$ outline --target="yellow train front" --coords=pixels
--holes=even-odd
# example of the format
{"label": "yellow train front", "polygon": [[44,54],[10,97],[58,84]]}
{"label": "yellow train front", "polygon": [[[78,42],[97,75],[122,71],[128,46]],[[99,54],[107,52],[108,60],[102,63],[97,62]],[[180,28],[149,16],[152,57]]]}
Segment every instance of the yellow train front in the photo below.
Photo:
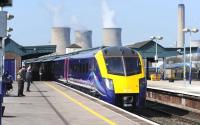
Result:
{"label": "yellow train front", "polygon": [[140,108],[144,106],[146,97],[146,87],[147,85],[144,73],[144,68],[142,58],[140,54],[136,51],[129,48],[123,47],[109,47],[103,49],[99,51],[95,54],[95,61],[96,59],[98,70],[97,68],[96,73],[101,85],[100,86],[96,86],[96,88],[100,91],[104,89],[103,93],[101,97],[104,100],[120,107],[131,107]]}

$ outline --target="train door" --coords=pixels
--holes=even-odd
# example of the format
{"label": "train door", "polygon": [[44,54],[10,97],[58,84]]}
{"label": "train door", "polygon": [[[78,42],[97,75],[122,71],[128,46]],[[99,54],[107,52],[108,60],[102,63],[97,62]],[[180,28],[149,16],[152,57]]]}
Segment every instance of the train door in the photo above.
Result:
{"label": "train door", "polygon": [[65,80],[68,80],[68,76],[69,66],[69,59],[65,59],[64,64],[64,76]]}
{"label": "train door", "polygon": [[4,71],[7,71],[9,75],[11,75],[14,81],[15,79],[16,81],[16,76],[15,78],[16,74],[15,76],[16,68],[16,63],[15,59],[5,59],[4,66],[5,64]]}

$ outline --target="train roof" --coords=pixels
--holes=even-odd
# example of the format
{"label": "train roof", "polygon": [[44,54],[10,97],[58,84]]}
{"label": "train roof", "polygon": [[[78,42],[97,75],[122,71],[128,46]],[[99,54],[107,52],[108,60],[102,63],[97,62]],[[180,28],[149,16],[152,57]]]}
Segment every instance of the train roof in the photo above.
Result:
{"label": "train roof", "polygon": [[58,60],[62,60],[69,57],[72,58],[86,58],[92,56],[98,51],[101,49],[106,48],[106,46],[101,46],[103,47],[98,47],[85,50],[77,51],[78,52],[74,52],[67,54],[59,55],[55,55],[51,56],[53,55],[42,57],[31,59],[25,60],[25,63],[41,62],[44,62],[56,60],[56,61]]}
{"label": "train roof", "polygon": [[70,55],[70,58],[85,58],[92,57],[100,50],[106,47],[97,47],[99,48],[95,48],[87,51],[83,51],[75,53],[72,53],[72,55]]}
{"label": "train roof", "polygon": [[61,56],[56,56],[58,57],[53,60],[56,61],[57,61],[65,59],[71,55],[63,55]]}
{"label": "train roof", "polygon": [[[90,48],[92,49],[83,50],[79,51],[66,54],[60,55],[53,55],[42,57],[26,60],[25,59],[25,63],[42,62],[55,61],[62,60],[66,58],[85,58],[92,57],[100,50],[102,50],[105,56],[123,56],[121,55],[126,56],[132,56],[132,54],[137,54],[137,52],[136,51],[129,48],[128,49],[125,47],[109,47],[109,48],[105,46],[101,46],[103,47]],[[120,50],[118,51],[115,50]]]}
{"label": "train roof", "polygon": [[128,56],[126,57],[138,56],[137,52],[134,50],[130,48],[124,47],[108,47],[110,48],[105,48],[102,50],[105,57],[106,56]]}

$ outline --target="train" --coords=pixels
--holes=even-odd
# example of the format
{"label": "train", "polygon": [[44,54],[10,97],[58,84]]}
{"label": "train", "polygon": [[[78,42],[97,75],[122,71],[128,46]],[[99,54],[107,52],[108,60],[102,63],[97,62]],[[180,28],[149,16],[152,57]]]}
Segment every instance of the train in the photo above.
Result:
{"label": "train", "polygon": [[90,49],[74,52],[69,54],[49,56],[26,60],[25,63],[27,65],[31,65],[34,80],[59,80],[67,84],[67,85],[74,86],[88,90],[93,93],[101,99],[111,104],[121,107],[133,107],[137,109],[143,108],[145,104],[146,98],[146,92],[147,82],[145,77],[143,60],[140,54],[135,50],[131,49],[127,47],[98,47]]}

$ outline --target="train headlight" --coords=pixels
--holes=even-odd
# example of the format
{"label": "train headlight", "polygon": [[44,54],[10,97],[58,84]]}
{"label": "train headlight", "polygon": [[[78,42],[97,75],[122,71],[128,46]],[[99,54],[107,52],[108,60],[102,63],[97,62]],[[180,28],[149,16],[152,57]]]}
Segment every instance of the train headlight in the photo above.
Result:
{"label": "train headlight", "polygon": [[111,90],[113,90],[113,81],[110,79],[104,78],[104,82],[105,82],[107,88]]}

